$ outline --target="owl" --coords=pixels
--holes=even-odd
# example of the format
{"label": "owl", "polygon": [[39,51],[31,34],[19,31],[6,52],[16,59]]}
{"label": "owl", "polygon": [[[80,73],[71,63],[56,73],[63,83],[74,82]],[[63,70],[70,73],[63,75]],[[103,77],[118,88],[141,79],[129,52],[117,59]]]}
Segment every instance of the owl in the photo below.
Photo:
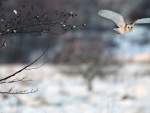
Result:
{"label": "owl", "polygon": [[126,24],[124,21],[123,17],[119,14],[115,12],[108,10],[100,10],[98,13],[99,15],[112,20],[116,23],[119,28],[114,28],[114,29],[118,34],[122,34],[130,32],[133,30],[134,24],[143,24],[150,23],[150,18],[148,18],[138,19],[129,24]]}

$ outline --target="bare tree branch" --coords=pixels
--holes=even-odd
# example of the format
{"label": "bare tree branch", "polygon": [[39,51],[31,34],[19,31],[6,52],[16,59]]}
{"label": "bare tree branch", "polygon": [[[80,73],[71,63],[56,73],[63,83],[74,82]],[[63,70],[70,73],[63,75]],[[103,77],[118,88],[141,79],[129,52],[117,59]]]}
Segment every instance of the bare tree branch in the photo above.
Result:
{"label": "bare tree branch", "polygon": [[0,82],[1,82],[10,78],[21,72],[32,65],[36,62],[47,52],[49,48],[50,40],[49,41],[48,46],[46,50],[36,59],[34,61],[27,65],[23,68],[14,73],[13,74],[1,79],[0,78]]}
{"label": "bare tree branch", "polygon": [[[50,13],[48,12],[50,11],[44,12],[44,10],[45,6],[39,6],[38,13],[35,14],[34,10],[34,6],[31,6],[31,10],[27,9],[25,5],[23,5],[21,9],[17,10],[18,9],[11,10],[1,6],[1,5],[3,2],[7,2],[7,0],[0,0],[0,7],[1,11],[0,16],[0,49],[5,46],[6,48],[6,45],[7,41],[11,40],[11,37],[7,38],[5,38],[5,36],[9,36],[21,34],[22,35],[28,34],[32,36],[41,36],[42,34],[57,35],[61,35],[70,30],[75,29],[81,26],[85,26],[85,24],[78,25],[74,24],[70,24],[69,21],[70,19],[74,19],[77,15],[77,11],[73,13],[74,12],[66,12],[66,10],[62,12],[54,11],[56,12]],[[22,82],[34,81],[33,80],[27,79],[27,75],[22,78],[20,78],[20,74],[18,77],[17,74],[18,74],[25,70],[37,69],[43,66],[44,64],[44,62],[41,66],[33,68],[29,68],[30,66],[34,64],[49,50],[50,46],[50,40],[51,42],[50,38],[48,42],[48,47],[44,50],[42,44],[42,51],[41,55],[32,62],[12,74],[0,79],[0,84]],[[27,94],[34,93],[38,91],[38,89],[34,90],[32,89],[28,91],[29,90],[23,90],[17,91],[19,90],[14,91],[14,87],[16,86],[12,86],[8,91],[0,91],[1,94],[10,94],[14,96],[19,99],[16,95],[21,94]],[[15,79],[11,80],[13,77],[17,77]]]}
{"label": "bare tree branch", "polygon": [[19,91],[18,90],[14,91],[11,91],[14,89],[14,85],[12,88],[7,91],[2,92],[1,90],[0,93],[5,94],[12,94],[12,95],[25,94],[35,93],[39,90],[37,89],[34,90],[32,89],[28,91],[29,90],[25,90],[21,91],[23,90]]}

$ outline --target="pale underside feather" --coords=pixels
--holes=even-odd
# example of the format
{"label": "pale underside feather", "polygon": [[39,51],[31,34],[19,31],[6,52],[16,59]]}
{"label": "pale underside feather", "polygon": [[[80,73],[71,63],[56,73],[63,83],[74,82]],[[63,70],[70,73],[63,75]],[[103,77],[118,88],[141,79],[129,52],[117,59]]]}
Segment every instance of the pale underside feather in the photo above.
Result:
{"label": "pale underside feather", "polygon": [[116,23],[118,27],[124,27],[125,25],[125,23],[123,17],[119,14],[109,10],[101,10],[97,13],[100,15],[104,17],[112,20]]}

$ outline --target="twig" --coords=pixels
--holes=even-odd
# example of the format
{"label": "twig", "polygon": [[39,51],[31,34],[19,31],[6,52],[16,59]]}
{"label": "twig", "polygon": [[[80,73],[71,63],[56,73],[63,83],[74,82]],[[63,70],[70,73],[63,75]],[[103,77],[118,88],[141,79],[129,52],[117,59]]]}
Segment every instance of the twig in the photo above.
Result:
{"label": "twig", "polygon": [[13,74],[6,77],[2,79],[0,79],[0,83],[1,82],[10,78],[14,76],[17,76],[15,75],[21,72],[32,65],[36,62],[47,52],[49,48],[50,40],[49,41],[48,46],[46,50],[36,59],[34,61],[27,65],[23,68],[17,71]]}

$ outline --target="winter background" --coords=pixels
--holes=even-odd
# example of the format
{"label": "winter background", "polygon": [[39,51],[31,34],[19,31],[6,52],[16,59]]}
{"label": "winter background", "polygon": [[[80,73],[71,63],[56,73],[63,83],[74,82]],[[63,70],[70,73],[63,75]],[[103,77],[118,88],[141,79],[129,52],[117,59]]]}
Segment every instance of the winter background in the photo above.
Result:
{"label": "winter background", "polygon": [[[44,66],[34,70],[26,70],[21,73],[22,76],[28,74],[29,78],[34,80],[33,82],[19,83],[14,84],[17,89],[39,89],[38,93],[26,95],[18,95],[19,101],[15,96],[0,94],[0,112],[3,113],[149,113],[150,111],[150,55],[150,24],[144,25],[135,25],[133,32],[123,35],[119,35],[112,29],[117,27],[113,21],[105,19],[97,14],[100,9],[108,9],[117,12],[123,16],[127,24],[134,20],[140,18],[150,17],[150,0],[81,0],[34,0],[28,2],[24,0],[12,0],[5,4],[4,7],[17,10],[24,4],[28,6],[33,5],[43,5],[48,10],[52,12],[56,10],[60,11],[64,10],[71,12],[77,12],[78,16],[73,22],[77,24],[82,23],[86,23],[87,26],[72,30],[62,35],[54,36],[56,35],[42,35],[46,44],[48,36],[51,38],[51,46],[48,52],[34,65],[31,67],[36,67],[45,63]],[[40,37],[32,37],[28,35],[17,35],[11,37],[12,39],[12,43],[8,44],[6,48],[1,49],[0,62],[0,76],[4,76],[9,75],[18,70],[26,64],[37,58],[41,54]],[[5,84],[0,86],[0,90],[2,91],[10,88],[10,84],[6,85]]]}

